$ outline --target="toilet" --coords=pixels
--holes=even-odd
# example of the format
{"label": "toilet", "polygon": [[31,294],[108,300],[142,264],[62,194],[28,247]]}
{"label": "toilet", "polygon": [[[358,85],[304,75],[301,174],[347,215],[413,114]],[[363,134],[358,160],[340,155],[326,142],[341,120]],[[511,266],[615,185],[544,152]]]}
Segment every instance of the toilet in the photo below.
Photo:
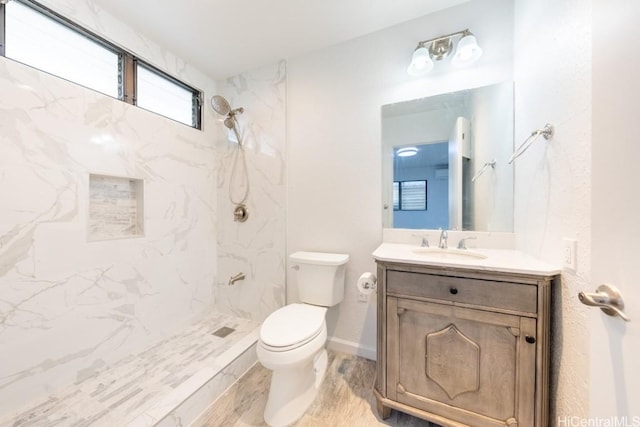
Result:
{"label": "toilet", "polygon": [[327,339],[325,316],[328,308],[341,302],[344,295],[345,267],[350,255],[313,252],[295,252],[289,256],[293,268],[297,270],[297,287],[301,303],[290,304],[275,311],[262,323],[257,348],[257,357],[261,364],[268,369],[273,371],[269,393],[264,415],[265,422],[271,427],[280,427],[289,425],[299,419],[314,400],[327,368],[327,353],[324,347]]}

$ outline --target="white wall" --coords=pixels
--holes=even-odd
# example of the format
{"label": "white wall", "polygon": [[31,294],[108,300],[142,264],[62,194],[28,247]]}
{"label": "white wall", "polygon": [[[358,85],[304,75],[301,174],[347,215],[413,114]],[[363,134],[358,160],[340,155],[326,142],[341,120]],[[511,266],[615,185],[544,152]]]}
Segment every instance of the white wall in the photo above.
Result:
{"label": "white wall", "polygon": [[[368,303],[357,302],[355,283],[358,276],[366,271],[376,271],[371,254],[381,241],[382,224],[381,209],[381,130],[380,107],[385,104],[501,82],[512,78],[512,64],[513,2],[509,0],[475,0],[462,5],[342,44],[292,59],[288,63],[287,137],[288,143],[287,165],[288,169],[287,252],[310,250],[350,253],[351,258],[347,268],[347,286],[344,302],[328,311],[328,334],[344,345],[360,347],[362,353],[373,358],[375,343],[375,304],[373,299]],[[418,41],[465,29],[471,29],[485,48],[484,56],[471,68],[453,71],[445,64],[438,64],[431,75],[418,79],[408,78],[406,68]],[[297,300],[294,276],[288,271],[288,301]]]}
{"label": "white wall", "polygon": [[587,310],[577,299],[579,291],[590,291],[591,161],[591,2],[582,0],[538,1],[517,0],[515,4],[515,24],[516,144],[520,143],[535,129],[541,128],[548,122],[555,125],[555,135],[549,143],[539,139],[516,163],[515,196],[515,228],[518,248],[546,261],[562,265],[562,237],[578,239],[578,271],[563,273],[561,285],[554,289],[553,362],[552,418],[569,416],[588,417],[589,379],[588,350],[589,340]]}
{"label": "white wall", "polygon": [[[211,303],[216,266],[215,193],[216,180],[214,156],[215,125],[208,109],[204,115],[204,131],[197,130],[12,61],[0,57],[0,276],[0,420],[63,386],[86,377],[117,360],[141,350],[180,327]],[[87,242],[87,221],[90,172],[144,179],[145,237],[95,242]],[[174,56],[85,2],[45,1],[48,6],[137,53],[151,63],[210,94],[216,84]]]}
{"label": "white wall", "polygon": [[496,161],[495,167],[486,170],[484,174],[475,181],[471,188],[473,192],[473,222],[475,230],[500,231],[513,231],[513,207],[514,167],[508,164],[508,160],[513,152],[513,111],[514,93],[512,84],[506,83],[488,88],[480,88],[473,92],[470,111],[472,111],[471,121],[473,154],[472,158],[473,170],[473,176],[482,168],[485,162]]}

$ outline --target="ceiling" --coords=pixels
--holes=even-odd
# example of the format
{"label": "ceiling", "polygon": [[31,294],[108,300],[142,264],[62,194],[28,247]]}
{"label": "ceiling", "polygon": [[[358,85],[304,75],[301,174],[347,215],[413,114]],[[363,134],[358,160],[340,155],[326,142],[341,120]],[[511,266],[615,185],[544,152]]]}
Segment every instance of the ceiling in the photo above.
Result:
{"label": "ceiling", "polygon": [[340,43],[370,33],[464,2],[469,0],[244,0],[184,0],[180,2],[161,0],[94,0],[100,7],[182,58],[214,79],[224,78],[268,64]]}

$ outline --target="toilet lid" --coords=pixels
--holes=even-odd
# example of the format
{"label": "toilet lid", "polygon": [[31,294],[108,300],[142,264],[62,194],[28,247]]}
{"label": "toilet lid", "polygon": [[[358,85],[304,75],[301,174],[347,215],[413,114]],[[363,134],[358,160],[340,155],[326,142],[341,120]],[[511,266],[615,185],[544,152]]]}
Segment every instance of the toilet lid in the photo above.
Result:
{"label": "toilet lid", "polygon": [[305,342],[319,334],[324,326],[326,309],[325,307],[314,306],[305,304],[291,304],[277,310],[267,317],[263,323],[260,330],[260,340],[265,344],[271,347],[286,347]]}

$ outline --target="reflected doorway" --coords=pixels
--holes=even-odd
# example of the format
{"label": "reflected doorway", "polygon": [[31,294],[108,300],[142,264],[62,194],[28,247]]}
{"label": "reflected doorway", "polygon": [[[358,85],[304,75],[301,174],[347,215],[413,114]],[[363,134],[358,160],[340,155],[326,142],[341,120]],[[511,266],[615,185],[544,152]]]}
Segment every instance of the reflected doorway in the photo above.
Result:
{"label": "reflected doorway", "polygon": [[[399,147],[394,150],[393,183],[393,228],[426,229],[449,228],[449,200],[448,141],[442,141],[417,145],[409,147]],[[408,156],[402,153],[413,152],[415,154]],[[406,149],[415,147],[415,151]]]}

